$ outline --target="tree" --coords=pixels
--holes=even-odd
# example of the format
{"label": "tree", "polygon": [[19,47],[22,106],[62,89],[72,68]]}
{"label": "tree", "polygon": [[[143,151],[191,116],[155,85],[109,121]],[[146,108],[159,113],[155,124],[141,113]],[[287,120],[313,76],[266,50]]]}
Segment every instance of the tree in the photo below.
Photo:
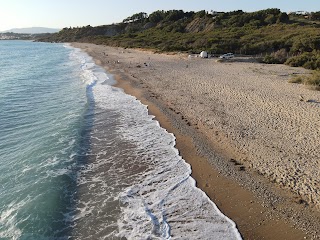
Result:
{"label": "tree", "polygon": [[135,22],[142,22],[148,17],[147,13],[141,12],[139,13],[137,13],[123,20],[124,23]]}
{"label": "tree", "polygon": [[176,21],[182,18],[184,18],[185,14],[184,16],[184,11],[182,10],[171,10],[166,12],[167,14],[165,20],[170,21]]}
{"label": "tree", "polygon": [[278,22],[285,23],[289,22],[289,15],[288,17],[287,13],[283,12],[281,14],[280,12],[277,22],[280,23]]}
{"label": "tree", "polygon": [[160,10],[156,11],[150,14],[149,17],[149,21],[153,23],[158,23],[164,19],[165,15],[164,11],[158,11]]}

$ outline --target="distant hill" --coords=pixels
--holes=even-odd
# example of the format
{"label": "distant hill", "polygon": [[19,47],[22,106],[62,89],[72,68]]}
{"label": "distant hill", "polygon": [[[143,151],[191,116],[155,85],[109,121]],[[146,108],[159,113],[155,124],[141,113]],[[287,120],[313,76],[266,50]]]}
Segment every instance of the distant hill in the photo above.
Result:
{"label": "distant hill", "polygon": [[47,28],[43,27],[32,27],[28,28],[15,28],[4,31],[1,32],[5,32],[22,33],[29,34],[33,34],[50,33],[55,33],[60,31],[60,29]]}

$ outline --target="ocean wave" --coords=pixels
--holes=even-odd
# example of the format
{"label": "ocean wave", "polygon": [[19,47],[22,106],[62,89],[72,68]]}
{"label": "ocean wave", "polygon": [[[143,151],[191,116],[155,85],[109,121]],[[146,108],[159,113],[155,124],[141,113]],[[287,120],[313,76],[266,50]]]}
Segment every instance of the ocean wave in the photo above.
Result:
{"label": "ocean wave", "polygon": [[[113,113],[117,116],[117,123],[113,129],[120,137],[134,146],[130,149],[132,158],[128,161],[131,166],[124,167],[123,163],[116,171],[121,175],[120,171],[126,171],[137,166],[144,166],[142,171],[135,173],[129,186],[125,186],[118,196],[121,206],[121,214],[117,221],[119,230],[116,236],[120,238],[125,237],[129,239],[210,239],[241,239],[235,223],[222,214],[213,202],[208,198],[204,192],[197,188],[194,180],[191,176],[191,168],[181,157],[175,147],[175,139],[174,135],[161,128],[158,122],[154,120],[154,116],[149,115],[147,107],[135,98],[126,94],[122,90],[105,83],[105,78],[95,75],[96,84],[93,89],[94,100],[96,108]],[[86,63],[93,60],[86,56]],[[99,142],[100,138],[95,136],[95,140]],[[86,77],[91,78],[90,73]],[[117,161],[116,157],[113,161]]]}

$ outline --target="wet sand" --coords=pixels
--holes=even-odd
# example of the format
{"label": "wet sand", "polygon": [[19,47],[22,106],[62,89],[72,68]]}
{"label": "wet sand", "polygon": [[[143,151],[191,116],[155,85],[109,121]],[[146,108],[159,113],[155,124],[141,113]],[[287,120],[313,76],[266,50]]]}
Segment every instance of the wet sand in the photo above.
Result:
{"label": "wet sand", "polygon": [[[307,74],[307,70],[280,65],[268,65],[246,62],[229,62],[219,63],[212,59],[189,58],[185,55],[168,55],[130,49],[115,48],[85,44],[74,43],[73,46],[84,49],[101,65],[116,76],[119,87],[123,88],[127,93],[135,96],[148,106],[151,114],[155,115],[161,126],[174,133],[177,139],[177,147],[183,157],[192,167],[193,175],[199,187],[215,202],[222,212],[235,221],[244,239],[315,239],[319,236],[320,222],[319,209],[320,199],[319,195],[320,129],[319,121],[320,105],[320,93],[309,90],[299,85],[286,83],[290,74]],[[300,101],[300,95],[307,99],[312,102]]]}

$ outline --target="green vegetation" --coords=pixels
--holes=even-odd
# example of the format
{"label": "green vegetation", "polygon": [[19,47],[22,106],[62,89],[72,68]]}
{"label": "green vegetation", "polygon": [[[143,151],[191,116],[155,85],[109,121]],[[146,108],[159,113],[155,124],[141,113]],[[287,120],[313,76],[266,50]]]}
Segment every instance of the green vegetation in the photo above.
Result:
{"label": "green vegetation", "polygon": [[290,83],[295,83],[307,85],[310,89],[316,90],[320,90],[320,71],[312,71],[314,72],[310,75],[300,76],[296,76],[289,80]]}
{"label": "green vegetation", "polygon": [[181,52],[198,53],[203,50],[216,54],[231,52],[237,54],[265,56],[263,58],[266,63],[283,63],[293,66],[302,66],[309,69],[320,69],[320,21],[320,12],[305,14],[287,14],[277,9],[268,9],[249,13],[241,11],[225,12],[208,12],[204,11],[194,12],[185,12],[181,10],[159,11],[153,12],[149,16],[143,12],[135,14],[125,19],[122,23],[95,27],[90,26],[73,28],[64,28],[60,32],[39,40],[44,41],[67,42],[77,41],[82,42],[89,42],[114,46],[133,48],[146,48],[162,52],[180,51]]}
{"label": "green vegetation", "polygon": [[305,52],[301,54],[290,58],[285,62],[286,64],[294,67],[298,67],[301,66],[307,69],[320,69],[320,52],[316,51],[311,51],[313,52]]}
{"label": "green vegetation", "polygon": [[288,57],[288,51],[287,53],[286,49],[281,49],[277,51],[267,55],[264,57],[263,62],[271,64],[281,64],[285,63]]}

